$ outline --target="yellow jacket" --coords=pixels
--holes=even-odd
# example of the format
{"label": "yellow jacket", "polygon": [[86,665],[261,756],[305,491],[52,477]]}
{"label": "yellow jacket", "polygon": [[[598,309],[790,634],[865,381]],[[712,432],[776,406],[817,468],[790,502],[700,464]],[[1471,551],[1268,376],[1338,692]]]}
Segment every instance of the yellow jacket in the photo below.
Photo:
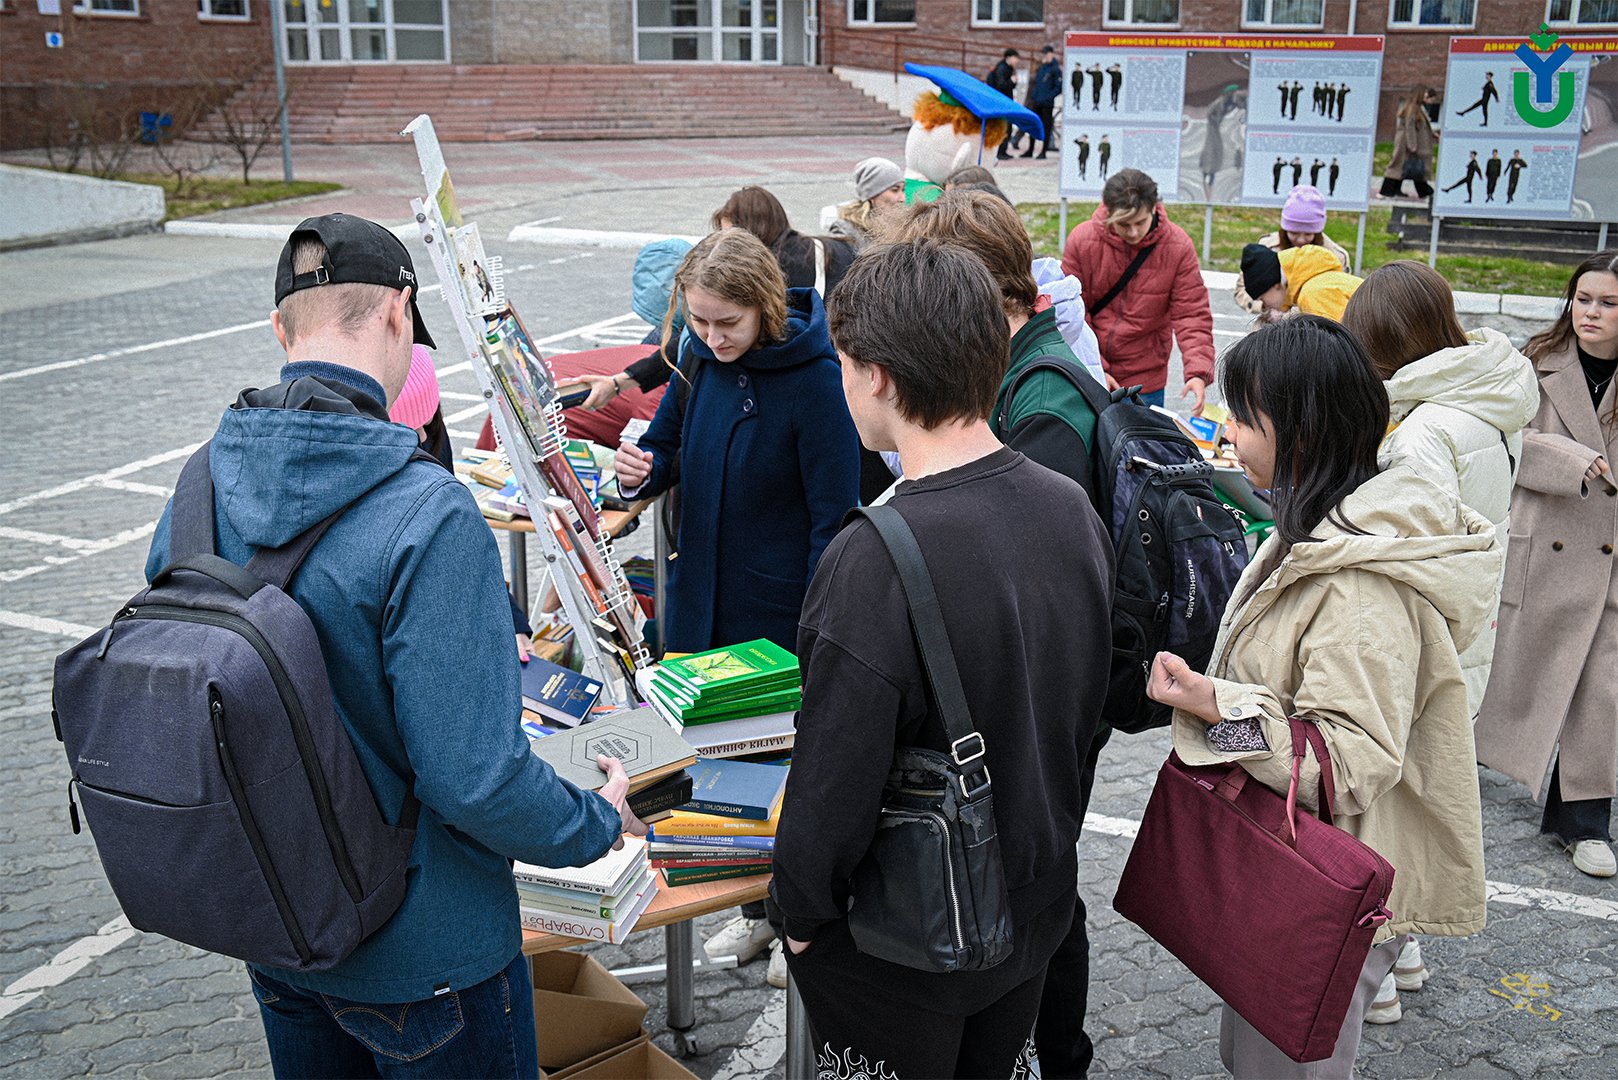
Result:
{"label": "yellow jacket", "polygon": [[1319,244],[1281,250],[1278,255],[1286,281],[1288,308],[1340,321],[1344,307],[1363,279],[1344,271],[1339,256]]}

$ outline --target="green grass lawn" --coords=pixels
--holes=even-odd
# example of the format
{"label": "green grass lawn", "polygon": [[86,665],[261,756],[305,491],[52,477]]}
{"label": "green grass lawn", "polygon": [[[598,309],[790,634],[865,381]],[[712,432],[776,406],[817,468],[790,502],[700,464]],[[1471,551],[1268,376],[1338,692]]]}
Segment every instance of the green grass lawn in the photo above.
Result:
{"label": "green grass lawn", "polygon": [[186,218],[232,208],[257,205],[340,190],[341,184],[318,181],[259,181],[245,186],[238,177],[206,176],[187,180],[185,193],[177,198],[175,194],[175,181],[173,177],[159,174],[119,174],[116,179],[130,182],[159,185],[165,190],[168,220]]}
{"label": "green grass lawn", "polygon": [[[1447,255],[1440,249],[1436,267],[1456,290],[1550,296],[1560,296],[1568,283],[1569,266],[1504,255]],[[1215,207],[1213,218],[1210,270],[1238,271],[1242,246],[1279,227],[1279,212],[1274,209]],[[1387,230],[1392,208],[1373,204],[1368,212],[1362,274],[1399,258],[1426,261],[1426,249],[1392,248],[1393,237]],[[1037,255],[1060,256],[1064,237],[1059,235],[1059,207],[1053,203],[1024,203],[1018,208],[1027,226]],[[1169,217],[1187,231],[1200,253],[1204,212],[1200,204],[1171,205]],[[1352,254],[1355,245],[1357,214],[1335,213],[1328,218],[1326,233]],[[1098,203],[1069,202],[1068,229],[1091,217]],[[1391,157],[1391,143],[1377,144],[1373,175],[1380,176]]]}

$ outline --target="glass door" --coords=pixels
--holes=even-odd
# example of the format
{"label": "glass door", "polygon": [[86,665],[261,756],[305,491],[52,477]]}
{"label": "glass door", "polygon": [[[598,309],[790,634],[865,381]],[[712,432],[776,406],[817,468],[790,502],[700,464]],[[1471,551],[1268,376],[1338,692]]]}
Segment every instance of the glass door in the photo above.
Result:
{"label": "glass door", "polygon": [[287,61],[291,62],[338,63],[405,61],[446,61],[449,57],[446,0],[278,0],[284,4]]}
{"label": "glass door", "polygon": [[643,62],[688,61],[775,64],[781,63],[780,0],[637,0],[635,7],[636,35],[636,60]]}

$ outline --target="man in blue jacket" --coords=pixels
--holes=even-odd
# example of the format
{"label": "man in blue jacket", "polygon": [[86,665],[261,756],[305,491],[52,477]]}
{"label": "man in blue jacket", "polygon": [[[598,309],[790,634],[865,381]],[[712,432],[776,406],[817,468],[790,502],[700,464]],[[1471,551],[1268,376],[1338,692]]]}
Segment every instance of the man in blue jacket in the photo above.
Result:
{"label": "man in blue jacket", "polygon": [[[1028,98],[1028,106],[1042,121],[1045,137],[1037,155],[1037,159],[1044,159],[1055,143],[1053,134],[1055,101],[1062,95],[1062,71],[1053,46],[1047,44],[1042,51],[1042,62],[1034,75]],[[1034,146],[1031,139],[1029,148],[1022,156],[1034,156]]]}
{"label": "man in blue jacket", "polygon": [[[347,505],[347,509],[314,548],[289,589],[317,629],[336,705],[384,817],[396,823],[412,784],[421,807],[405,898],[393,917],[332,969],[316,973],[248,965],[275,1070],[279,1076],[532,1076],[538,1069],[532,1002],[508,857],[549,866],[586,865],[619,843],[624,832],[645,832],[624,804],[628,785],[620,762],[601,758],[610,778],[599,794],[573,788],[530,752],[520,728],[520,687],[511,647],[509,608],[496,544],[470,496],[451,474],[436,464],[410,460],[418,442],[414,431],[388,421],[388,406],[404,386],[413,342],[432,345],[415,303],[416,280],[408,251],[390,232],[365,219],[335,214],[301,222],[281,253],[272,323],[289,359],[275,386],[244,391],[222,418],[210,448],[217,553],[241,565],[259,548],[278,546]],[[171,513],[164,511],[147,562],[148,579],[168,562]]]}

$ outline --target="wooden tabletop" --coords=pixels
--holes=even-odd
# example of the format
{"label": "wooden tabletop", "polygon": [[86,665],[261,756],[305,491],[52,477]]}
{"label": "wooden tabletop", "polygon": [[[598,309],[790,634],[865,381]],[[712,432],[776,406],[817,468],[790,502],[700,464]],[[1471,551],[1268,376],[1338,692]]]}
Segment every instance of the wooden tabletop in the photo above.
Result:
{"label": "wooden tabletop", "polygon": [[[655,500],[643,499],[631,503],[628,509],[623,511],[602,511],[599,515],[600,521],[608,536],[616,538]],[[488,524],[493,530],[520,533],[532,533],[536,531],[536,526],[531,518],[518,517],[508,522],[485,518]]]}
{"label": "wooden tabletop", "polygon": [[[658,894],[637,922],[632,932],[656,929],[766,898],[771,875],[767,874],[673,887],[667,886],[660,870],[658,876]],[[582,939],[523,930],[522,954],[531,955],[563,949],[587,941]]]}

